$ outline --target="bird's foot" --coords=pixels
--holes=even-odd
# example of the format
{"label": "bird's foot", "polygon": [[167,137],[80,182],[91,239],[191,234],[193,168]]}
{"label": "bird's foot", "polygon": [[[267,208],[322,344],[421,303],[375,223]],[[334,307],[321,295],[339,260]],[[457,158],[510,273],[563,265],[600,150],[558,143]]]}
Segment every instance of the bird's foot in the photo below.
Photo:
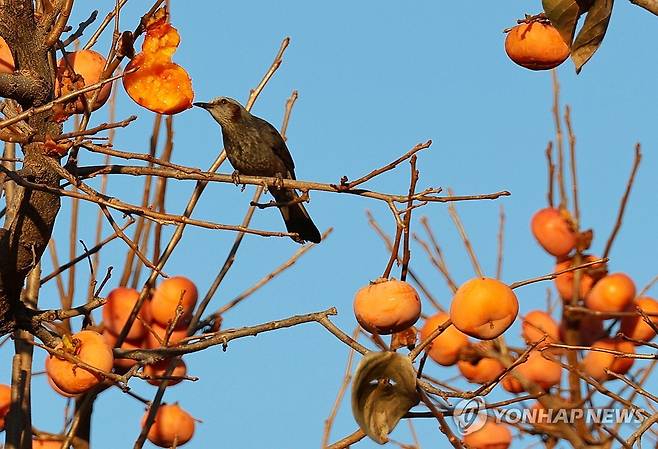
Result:
{"label": "bird's foot", "polygon": [[278,172],[275,175],[276,180],[274,186],[275,187],[278,189],[283,189],[284,185],[284,179],[282,174]]}
{"label": "bird's foot", "polygon": [[231,175],[231,179],[233,183],[237,186],[240,184],[240,174],[237,169]]}

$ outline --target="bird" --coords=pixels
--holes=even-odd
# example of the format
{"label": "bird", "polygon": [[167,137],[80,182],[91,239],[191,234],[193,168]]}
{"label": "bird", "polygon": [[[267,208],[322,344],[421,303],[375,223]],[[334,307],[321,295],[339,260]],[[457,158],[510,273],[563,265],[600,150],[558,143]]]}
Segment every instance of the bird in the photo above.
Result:
{"label": "bird", "polygon": [[[197,102],[193,105],[208,111],[221,128],[224,147],[229,161],[235,170],[238,180],[240,174],[250,176],[275,177],[282,179],[296,179],[294,162],[284,139],[274,126],[265,120],[252,114],[236,100],[228,97],[219,97],[207,102]],[[273,186],[268,189],[273,196],[284,221],[287,231],[298,234],[297,243],[307,242],[320,243],[321,235],[294,189]]]}

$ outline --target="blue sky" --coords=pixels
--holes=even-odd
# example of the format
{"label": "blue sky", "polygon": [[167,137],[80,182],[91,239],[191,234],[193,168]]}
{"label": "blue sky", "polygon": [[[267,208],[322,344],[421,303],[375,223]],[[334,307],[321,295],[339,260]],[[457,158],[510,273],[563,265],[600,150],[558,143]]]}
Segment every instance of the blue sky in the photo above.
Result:
{"label": "blue sky", "polygon": [[[419,155],[420,187],[451,187],[460,195],[507,190],[513,195],[494,202],[463,203],[456,205],[486,273],[495,275],[498,208],[503,203],[507,216],[504,281],[511,282],[551,272],[553,261],[536,245],[529,231],[530,216],[545,205],[545,146],[553,136],[550,73],[525,71],[508,60],[503,50],[504,30],[525,13],[539,13],[541,2],[338,1],[325,3],[286,0],[278,2],[172,2],[172,21],[183,39],[174,60],[189,70],[198,102],[222,95],[244,100],[263,74],[285,35],[292,39],[283,64],[256,104],[252,112],[279,126],[286,99],[294,88],[300,92],[287,134],[299,179],[336,183],[344,174],[353,179],[398,157],[418,142],[433,139],[433,146]],[[628,272],[640,288],[657,273],[650,254],[657,249],[654,172],[657,166],[656,95],[648,86],[658,70],[655,54],[656,17],[626,2],[617,2],[607,37],[599,51],[577,77],[569,61],[558,69],[563,102],[571,105],[577,140],[583,226],[595,228],[594,254],[603,251],[631,165],[634,143],[643,143],[644,157],[622,230],[611,255],[611,270]],[[202,421],[195,437],[186,447],[298,448],[319,447],[324,424],[343,374],[348,349],[318,325],[309,324],[230,343],[227,353],[218,348],[186,357],[189,372],[201,380],[176,386],[166,392],[166,401],[177,401]],[[386,204],[363,198],[316,192],[307,208],[321,231],[333,225],[335,233],[293,267],[223,317],[225,327],[240,327],[337,306],[340,314],[332,320],[348,333],[356,324],[351,308],[354,292],[382,273],[388,257],[381,242],[368,226],[364,211],[370,210],[390,234],[395,227]],[[299,247],[290,240],[246,236],[235,265],[219,289],[210,311],[225,303],[286,260]],[[189,228],[165,272],[189,276],[205,292],[225,258],[235,234]],[[93,427],[96,448],[129,447],[138,435],[143,405],[115,389],[98,399]],[[220,129],[203,110],[192,109],[176,116],[174,162],[204,168],[210,165],[221,146]],[[412,228],[420,233],[419,216],[427,215],[444,249],[451,272],[460,283],[475,275],[444,205],[435,204],[416,211]],[[238,224],[254,192],[223,184],[209,187],[193,216],[221,223]],[[118,85],[117,119],[138,113],[140,119],[117,134],[116,148],[146,153],[154,114],[139,108]],[[35,379],[34,422],[39,429],[59,431],[65,401],[52,393],[42,376]],[[414,245],[411,265],[443,305],[450,305],[450,292],[419,246]],[[402,193],[408,190],[408,168],[405,164],[367,184],[373,190]],[[140,180],[110,178],[110,193],[132,203],[142,198]],[[116,240],[102,252],[101,267],[115,266],[110,288],[118,283],[126,247]],[[547,284],[528,286],[518,292],[522,313],[544,306]],[[169,183],[167,211],[180,213],[193,187],[193,182]],[[70,209],[66,199],[54,231],[61,260],[67,259]],[[416,425],[423,448],[446,444],[434,420],[423,420]],[[347,401],[338,415],[331,440],[336,440],[356,429]],[[254,228],[283,230],[278,212],[268,209],[255,213]],[[93,243],[97,209],[85,203],[80,238]],[[148,6],[135,0],[126,6],[121,26],[132,30]],[[9,382],[10,345],[0,348],[3,367],[0,382]],[[54,307],[58,298],[52,282],[42,292],[42,307]],[[87,267],[81,264],[75,304],[84,301]],[[81,22],[91,11],[86,2],[78,2],[71,24]],[[445,380],[456,371],[430,365],[427,372]],[[133,390],[150,398],[156,389],[134,380]],[[391,437],[410,444],[406,422]],[[115,2],[105,0],[94,4],[104,16]],[[107,31],[97,47],[105,53],[111,36]],[[96,124],[108,120],[106,107],[95,114]],[[519,323],[509,331],[510,342],[518,341]],[[82,164],[96,164],[94,156],[82,154]],[[44,355],[37,351],[35,369],[41,369]],[[530,445],[528,438],[514,442],[514,448]],[[44,272],[50,272],[50,262],[44,258]],[[358,447],[377,447],[365,440]],[[493,398],[507,397],[496,389]]]}

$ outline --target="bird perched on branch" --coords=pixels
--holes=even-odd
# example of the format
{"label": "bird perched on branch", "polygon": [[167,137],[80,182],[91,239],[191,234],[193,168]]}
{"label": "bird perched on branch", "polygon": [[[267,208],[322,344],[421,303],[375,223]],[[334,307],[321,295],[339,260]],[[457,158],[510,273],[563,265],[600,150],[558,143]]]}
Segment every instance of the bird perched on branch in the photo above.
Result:
{"label": "bird perched on branch", "polygon": [[[199,102],[193,104],[208,111],[221,126],[224,146],[228,159],[238,174],[250,176],[277,177],[283,179],[295,179],[294,162],[282,136],[270,123],[253,115],[234,99],[223,97],[219,97],[207,103]],[[300,241],[321,242],[321,235],[304,207],[300,198],[294,190],[274,186],[269,188],[283,217],[288,232],[297,233]]]}

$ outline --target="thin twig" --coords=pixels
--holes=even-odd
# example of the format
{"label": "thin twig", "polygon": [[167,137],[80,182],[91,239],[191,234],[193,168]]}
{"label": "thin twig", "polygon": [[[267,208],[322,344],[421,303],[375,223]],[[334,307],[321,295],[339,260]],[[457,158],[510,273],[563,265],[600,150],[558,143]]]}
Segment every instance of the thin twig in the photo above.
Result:
{"label": "thin twig", "polygon": [[624,194],[621,201],[616,221],[610,236],[607,242],[603,253],[603,257],[608,257],[615,239],[621,227],[625,210],[637,171],[642,158],[641,147],[638,142],[635,147],[635,153],[634,160],[630,176],[629,177]]}

